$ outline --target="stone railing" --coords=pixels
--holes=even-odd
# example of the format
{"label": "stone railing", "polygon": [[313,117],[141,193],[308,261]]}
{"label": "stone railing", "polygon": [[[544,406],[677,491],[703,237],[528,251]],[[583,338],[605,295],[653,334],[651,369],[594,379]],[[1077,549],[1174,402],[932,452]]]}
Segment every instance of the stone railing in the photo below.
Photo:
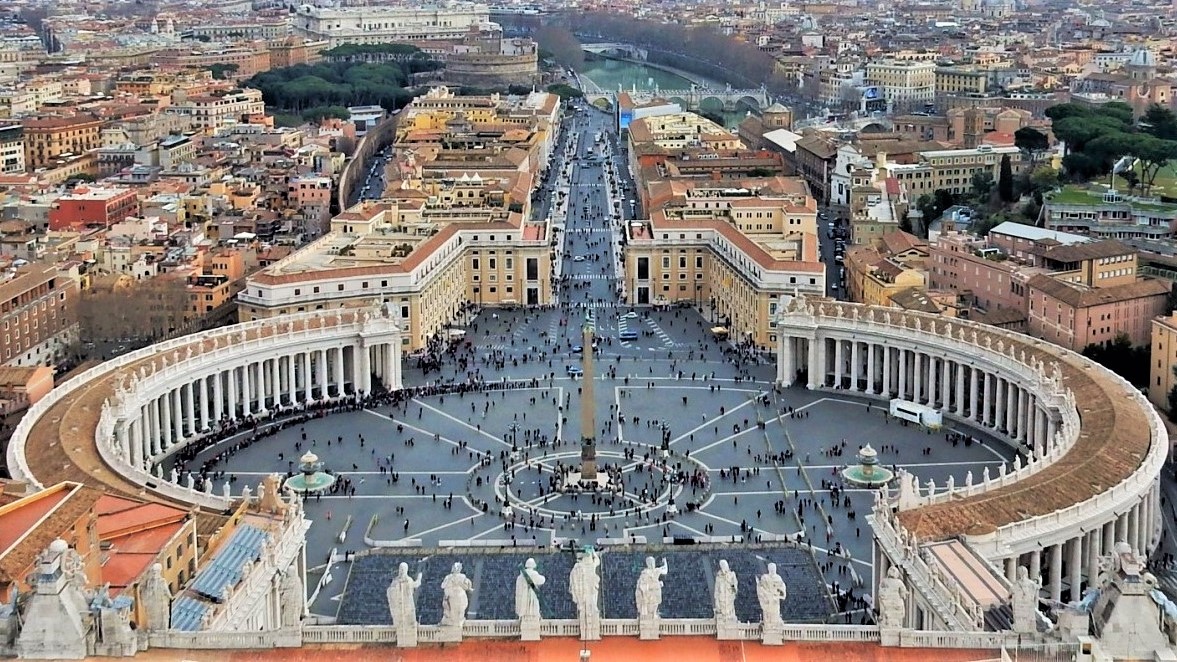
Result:
{"label": "stone railing", "polygon": [[955,631],[977,631],[983,628],[983,608],[956,583],[946,581],[941,572],[922,558],[918,548],[905,544],[889,507],[876,507],[869,521],[875,533],[877,542],[889,558],[902,568],[911,582]]}
{"label": "stone railing", "polygon": [[285,629],[256,632],[223,632],[201,631],[190,632],[174,630],[150,632],[148,636],[150,646],[159,648],[204,650],[215,649],[248,649],[293,648],[299,647],[306,643],[306,628],[283,628]]}

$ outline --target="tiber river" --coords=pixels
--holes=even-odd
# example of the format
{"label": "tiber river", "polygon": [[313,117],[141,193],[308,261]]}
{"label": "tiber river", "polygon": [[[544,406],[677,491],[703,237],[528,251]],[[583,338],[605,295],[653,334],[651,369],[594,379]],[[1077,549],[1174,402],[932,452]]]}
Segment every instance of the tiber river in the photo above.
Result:
{"label": "tiber river", "polygon": [[[581,77],[589,79],[605,90],[617,92],[619,84],[626,92],[635,88],[640,91],[651,91],[657,88],[663,90],[686,90],[691,88],[691,81],[681,76],[661,69],[626,61],[599,58],[586,60],[583,70],[579,72]],[[722,112],[722,108],[715,108],[723,115],[726,127],[733,128],[746,116],[747,110],[735,112]]]}

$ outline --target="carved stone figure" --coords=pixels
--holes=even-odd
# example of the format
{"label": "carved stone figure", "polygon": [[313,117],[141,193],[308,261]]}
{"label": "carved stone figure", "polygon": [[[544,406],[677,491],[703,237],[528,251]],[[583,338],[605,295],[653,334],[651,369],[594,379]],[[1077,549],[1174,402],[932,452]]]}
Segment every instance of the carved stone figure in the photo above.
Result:
{"label": "carved stone figure", "polygon": [[540,616],[539,589],[545,582],[546,578],[536,570],[536,563],[534,559],[528,557],[516,581],[515,590],[515,609],[517,617],[523,620],[534,619],[538,620]]}
{"label": "carved stone figure", "polygon": [[762,613],[762,621],[765,625],[783,623],[781,613],[781,602],[785,600],[787,593],[786,585],[778,573],[776,563],[768,563],[767,572],[757,578],[756,590]]}
{"label": "carved stone figure", "polygon": [[281,623],[283,627],[296,627],[301,620],[303,614],[305,602],[305,594],[302,581],[296,568],[292,565],[283,576],[281,588],[281,597],[282,619]]}
{"label": "carved stone figure", "polygon": [[469,602],[469,594],[473,589],[473,584],[462,571],[463,567],[460,562],[455,562],[450,573],[444,578],[441,586],[443,593],[442,616],[441,625],[461,628],[464,623]]}
{"label": "carved stone figure", "polygon": [[170,626],[170,605],[172,598],[171,592],[166,580],[162,574],[162,565],[157,563],[152,565],[141,589],[140,593],[147,619],[146,627],[148,631],[160,631],[167,630]]}
{"label": "carved stone figure", "polygon": [[717,623],[726,624],[736,623],[735,601],[738,590],[738,581],[737,576],[730,568],[727,560],[721,558],[714,582],[713,601],[714,612]]}
{"label": "carved stone figure", "polygon": [[179,480],[179,476],[177,468],[174,466],[170,469],[169,476],[169,482],[174,484],[178,484]]}
{"label": "carved stone figure", "polygon": [[1036,613],[1039,599],[1040,587],[1039,583],[1029,578],[1027,568],[1019,565],[1016,571],[1016,579],[1011,588],[1011,603],[1013,622],[1013,631],[1020,633],[1031,633],[1036,631]]}
{"label": "carved stone figure", "polygon": [[401,562],[398,568],[398,574],[389,585],[386,594],[393,622],[398,629],[403,626],[416,626],[415,590],[420,587],[422,576],[420,571],[415,579],[409,575],[409,568],[407,563]]}
{"label": "carved stone figure", "polygon": [[581,639],[586,640],[600,639],[599,585],[600,581],[598,571],[600,564],[600,557],[598,552],[590,546],[585,548],[572,569],[569,580],[569,590],[573,601],[577,608]]}
{"label": "carved stone figure", "polygon": [[878,616],[880,628],[900,628],[904,627],[906,612],[906,601],[908,590],[902,580],[897,566],[890,566],[886,577],[880,582],[878,600]]}
{"label": "carved stone figure", "polygon": [[635,590],[635,599],[639,620],[652,620],[658,618],[658,611],[662,598],[662,584],[661,577],[667,574],[669,568],[664,558],[661,566],[656,566],[655,558],[648,556],[645,561],[645,567],[639,576]]}

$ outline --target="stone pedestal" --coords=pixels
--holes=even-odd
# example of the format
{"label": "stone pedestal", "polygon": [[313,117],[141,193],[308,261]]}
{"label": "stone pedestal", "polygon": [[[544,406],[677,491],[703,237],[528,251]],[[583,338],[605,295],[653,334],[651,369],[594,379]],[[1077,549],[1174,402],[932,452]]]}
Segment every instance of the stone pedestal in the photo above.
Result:
{"label": "stone pedestal", "polygon": [[738,640],[742,639],[738,622],[734,621],[723,621],[717,620],[716,624],[717,640]]}
{"label": "stone pedestal", "polygon": [[783,623],[778,622],[774,623],[766,623],[762,624],[761,639],[762,644],[767,645],[783,645],[784,641],[783,637],[784,633],[784,627]]}
{"label": "stone pedestal", "polygon": [[590,617],[583,620],[580,627],[580,641],[595,641],[601,639],[600,617]]}
{"label": "stone pedestal", "polygon": [[660,638],[660,618],[651,618],[645,619],[639,618],[639,640],[656,640]]}
{"label": "stone pedestal", "polygon": [[540,626],[541,622],[540,618],[524,618],[520,620],[521,638],[522,641],[539,641],[541,638]]}
{"label": "stone pedestal", "polygon": [[436,641],[446,643],[462,642],[463,638],[462,626],[452,625],[442,625],[438,627]]}
{"label": "stone pedestal", "polygon": [[885,647],[892,647],[900,645],[900,635],[902,630],[899,628],[880,628],[880,644]]}
{"label": "stone pedestal", "polygon": [[415,648],[418,644],[418,635],[416,623],[412,623],[396,627],[397,643],[397,647],[402,648]]}

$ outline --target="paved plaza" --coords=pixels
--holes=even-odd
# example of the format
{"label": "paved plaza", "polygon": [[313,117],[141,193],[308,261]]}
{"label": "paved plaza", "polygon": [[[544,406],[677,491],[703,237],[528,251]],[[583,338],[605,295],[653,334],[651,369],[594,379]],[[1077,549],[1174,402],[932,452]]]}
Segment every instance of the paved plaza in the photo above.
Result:
{"label": "paved plaza", "polygon": [[[336,414],[289,427],[239,451],[215,468],[235,478],[235,493],[269,473],[295,471],[299,455],[312,449],[340,479],[341,490],[308,500],[310,587],[322,578],[331,550],[340,555],[372,549],[364,540],[445,549],[467,540],[526,547],[573,539],[584,545],[603,537],[644,536],[651,544],[667,537],[729,536],[751,545],[787,537],[804,539],[804,551],[777,542],[777,552],[791,555],[782,573],[798,595],[821,596],[820,572],[829,586],[869,585],[871,537],[865,518],[874,499],[872,491],[842,487],[837,474],[867,442],[880,452],[881,463],[910,469],[922,482],[965,484],[968,473],[977,481],[1012,457],[1012,449],[976,431],[962,430],[980,442],[951,444],[944,435],[886,420],[885,403],[798,388],[774,390],[772,356],[717,341],[708,334],[713,322],[694,309],[630,309],[617,279],[619,223],[607,214],[616,191],[602,164],[580,161],[568,171],[569,198],[563,243],[559,247],[560,305],[548,310],[485,310],[469,321],[464,341],[447,353],[438,352],[439,370],[406,356],[404,385],[520,383],[512,388],[416,397],[404,403]],[[376,577],[380,596],[392,571],[391,558],[335,564],[310,608],[316,614],[361,622],[370,598],[353,604],[341,596]],[[586,405],[595,411],[598,464],[616,478],[607,494],[571,494],[559,489],[569,469],[579,465],[581,408]],[[583,378],[569,375],[569,366],[578,366],[586,315],[599,337],[593,402],[582,401]],[[757,553],[709,551],[687,564],[702,577],[717,557],[737,559],[750,582]],[[578,120],[571,134],[589,142],[605,124],[596,116]],[[430,559],[428,591],[435,593],[446,568]],[[495,564],[518,562],[479,559],[488,569],[486,589],[492,591]],[[202,452],[188,467],[196,467],[232,439]],[[410,549],[392,548],[415,562],[431,555]],[[816,610],[797,607],[796,617],[821,620]],[[584,154],[583,147],[574,142],[567,153]],[[565,172],[562,157],[552,171]]]}

